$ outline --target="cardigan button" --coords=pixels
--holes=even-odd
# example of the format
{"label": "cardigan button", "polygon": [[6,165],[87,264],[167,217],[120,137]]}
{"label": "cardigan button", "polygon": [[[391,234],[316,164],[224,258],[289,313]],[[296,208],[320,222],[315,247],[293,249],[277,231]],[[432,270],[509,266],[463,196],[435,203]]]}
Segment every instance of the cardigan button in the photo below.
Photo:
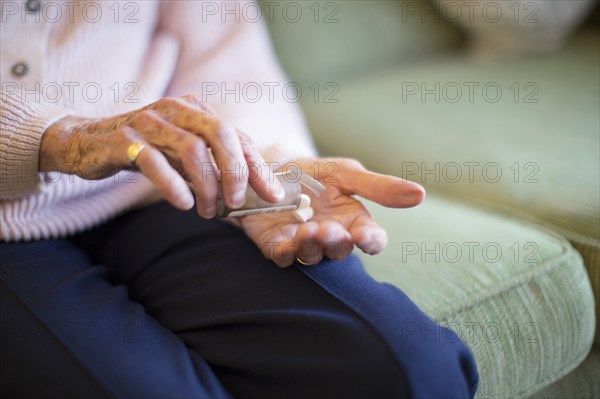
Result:
{"label": "cardigan button", "polygon": [[11,69],[11,73],[16,77],[21,77],[25,76],[28,72],[28,68],[29,69],[27,64],[23,62],[19,62],[14,65]]}
{"label": "cardigan button", "polygon": [[41,8],[41,4],[39,0],[27,0],[25,4],[25,9],[29,12],[39,12]]}

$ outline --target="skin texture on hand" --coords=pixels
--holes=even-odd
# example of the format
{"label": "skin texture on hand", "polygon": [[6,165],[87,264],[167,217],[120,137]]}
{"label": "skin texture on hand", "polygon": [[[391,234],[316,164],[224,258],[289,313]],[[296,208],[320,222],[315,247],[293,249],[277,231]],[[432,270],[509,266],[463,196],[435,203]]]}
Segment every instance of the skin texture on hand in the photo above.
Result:
{"label": "skin texture on hand", "polygon": [[[135,111],[105,119],[92,119],[70,116],[60,120],[49,127],[42,138],[39,158],[40,172],[56,171],[94,180],[108,177],[123,169],[137,169],[152,181],[165,199],[178,208],[186,210],[194,206],[194,198],[187,182],[191,182],[195,195],[199,216],[210,218],[216,216],[218,188],[220,184],[226,205],[232,208],[243,206],[248,183],[265,201],[276,202],[283,198],[284,192],[278,181],[259,177],[271,175],[269,168],[249,137],[218,117],[210,107],[191,96],[179,98],[164,98],[150,105]],[[134,143],[142,143],[146,146],[139,154],[134,165],[129,162],[127,148]],[[229,172],[247,170],[248,178],[243,178],[241,173]]]}
{"label": "skin texture on hand", "polygon": [[[303,172],[320,181],[325,185],[326,189],[319,197],[312,196],[313,218],[307,223],[298,223],[290,213],[278,213],[245,217],[241,220],[241,224],[247,234],[259,247],[265,256],[281,267],[286,267],[292,264],[297,257],[307,264],[316,264],[324,258],[341,259],[349,256],[355,245],[367,254],[376,254],[382,251],[387,243],[387,235],[384,229],[375,222],[367,210],[353,195],[356,195],[390,208],[406,208],[415,206],[422,202],[425,196],[425,190],[420,185],[397,177],[378,174],[368,171],[357,160],[332,158],[330,159],[309,159],[295,162]],[[320,170],[330,170],[329,174],[315,173]]]}
{"label": "skin texture on hand", "polygon": [[[195,193],[198,215],[209,219],[216,215],[218,190],[220,185],[226,206],[237,208],[243,205],[248,184],[266,201],[276,203],[284,197],[283,188],[274,176],[268,165],[257,151],[249,137],[219,118],[212,109],[195,98],[188,96],[181,98],[165,98],[138,110],[106,119],[92,119],[77,117],[66,117],[49,127],[42,138],[39,163],[41,172],[55,171],[72,174],[88,179],[103,179],[125,169],[137,169],[153,182],[163,197],[176,207],[186,210],[193,206]],[[338,158],[297,160],[283,167],[291,166],[323,183],[326,189],[319,197],[309,192],[314,215],[309,222],[299,223],[290,212],[247,216],[237,223],[259,247],[265,256],[281,267],[290,266],[297,258],[310,265],[320,262],[323,258],[340,259],[347,257],[356,246],[369,255],[382,252],[388,242],[386,232],[373,219],[367,210],[354,196],[359,196],[390,208],[405,208],[419,205],[426,193],[420,185],[396,177],[377,174],[366,170],[357,160]],[[128,147],[136,143],[146,144],[133,165],[127,155]],[[247,169],[246,177],[241,173],[230,173]]]}

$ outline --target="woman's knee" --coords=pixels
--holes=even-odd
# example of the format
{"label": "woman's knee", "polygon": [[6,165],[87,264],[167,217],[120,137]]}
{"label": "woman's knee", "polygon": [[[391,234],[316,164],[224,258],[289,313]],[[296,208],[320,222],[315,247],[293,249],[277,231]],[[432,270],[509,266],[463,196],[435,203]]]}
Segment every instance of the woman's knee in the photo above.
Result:
{"label": "woman's knee", "polygon": [[[456,334],[430,321],[417,326],[419,331],[415,332],[414,326],[407,324],[407,328],[398,330],[395,340],[405,343],[399,351],[396,343],[381,335],[377,329],[358,315],[354,315],[343,322],[337,322],[324,337],[329,344],[329,350],[337,355],[329,370],[332,380],[340,383],[329,396],[363,398],[367,397],[388,398],[433,397],[464,398],[473,396],[476,390],[477,372],[472,355]],[[328,364],[326,360],[320,364]]]}
{"label": "woman's knee", "polygon": [[[450,331],[437,326],[440,336],[447,336],[448,339],[419,334],[418,340],[407,339],[406,333],[414,331],[411,327],[403,331],[399,330],[396,340],[410,343],[411,348],[404,347],[401,354],[396,351],[393,344],[385,338],[370,324],[350,310],[349,314],[339,315],[315,326],[318,332],[318,345],[303,348],[296,341],[296,357],[293,353],[281,365],[281,373],[301,377],[302,388],[288,391],[297,393],[301,397],[313,396],[355,398],[364,398],[369,397],[388,398],[437,397],[460,398],[472,397],[475,393],[477,377],[474,362],[469,352],[460,340]],[[430,332],[433,326],[428,326]]]}
{"label": "woman's knee", "polygon": [[[394,286],[377,282],[366,274],[357,259],[350,258],[343,262],[331,262],[311,268],[302,270],[331,294],[342,301],[362,323],[362,327],[353,329],[348,326],[343,327],[345,339],[349,348],[361,349],[355,360],[364,359],[363,364],[368,364],[368,374],[373,381],[379,379],[382,385],[389,384],[386,392],[393,392],[393,397],[466,397],[473,396],[477,381],[477,371],[475,362],[469,350],[455,333],[435,323],[416,306],[407,296]],[[360,365],[356,369],[362,370]]]}
{"label": "woman's knee", "polygon": [[425,316],[420,323],[411,322],[406,324],[397,338],[403,342],[402,353],[396,356],[402,366],[411,397],[436,397],[459,398],[473,397],[477,388],[478,376],[477,369],[474,358],[469,350],[456,333],[435,323]]}

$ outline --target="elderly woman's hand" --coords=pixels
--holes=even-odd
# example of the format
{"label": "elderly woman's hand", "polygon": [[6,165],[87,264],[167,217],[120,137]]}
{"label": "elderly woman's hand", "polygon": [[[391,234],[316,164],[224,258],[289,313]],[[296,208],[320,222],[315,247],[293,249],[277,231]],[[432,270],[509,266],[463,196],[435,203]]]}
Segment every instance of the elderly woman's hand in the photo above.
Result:
{"label": "elderly woman's hand", "polygon": [[396,177],[378,174],[368,171],[357,161],[350,159],[312,159],[295,162],[302,170],[323,183],[327,189],[317,198],[313,197],[311,206],[314,210],[314,215],[310,222],[298,223],[290,213],[279,213],[250,216],[241,219],[242,226],[247,234],[261,249],[264,255],[281,267],[289,266],[298,258],[305,264],[317,264],[322,258],[339,259],[347,257],[356,245],[365,253],[374,254],[381,252],[387,244],[387,236],[385,230],[376,223],[363,205],[352,196],[355,194],[384,206],[394,208],[405,208],[418,205],[424,199],[425,191],[420,185]]}
{"label": "elderly woman's hand", "polygon": [[[277,179],[264,179],[259,176],[269,176],[268,166],[253,145],[251,139],[221,119],[205,104],[192,96],[178,98],[164,98],[144,108],[125,114],[103,119],[93,119],[74,117],[63,118],[48,128],[43,136],[40,151],[40,172],[55,171],[72,174],[88,179],[99,179],[108,177],[123,169],[137,168],[155,184],[165,199],[180,209],[190,209],[195,202],[186,180],[191,182],[195,192],[199,215],[208,218],[215,217],[219,181],[220,179],[225,202],[229,207],[236,208],[243,205],[248,182],[263,199],[275,203],[283,198],[284,192]],[[133,166],[128,156],[128,148],[135,143],[145,144],[144,148],[138,155]]]}

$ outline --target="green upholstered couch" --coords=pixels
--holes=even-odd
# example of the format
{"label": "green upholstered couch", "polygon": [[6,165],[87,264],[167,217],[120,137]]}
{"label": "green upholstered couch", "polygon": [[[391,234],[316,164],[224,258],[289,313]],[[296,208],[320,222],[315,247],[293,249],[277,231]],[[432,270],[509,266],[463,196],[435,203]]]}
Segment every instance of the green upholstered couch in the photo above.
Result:
{"label": "green upholstered couch", "polygon": [[[290,79],[302,90],[301,102],[319,150],[325,155],[355,157],[372,169],[424,183],[429,195],[422,206],[408,210],[391,210],[369,205],[376,219],[389,230],[390,245],[382,255],[364,258],[365,266],[374,277],[400,286],[428,315],[459,332],[477,358],[481,379],[478,397],[600,397],[600,348],[594,347],[599,288],[600,82],[599,37],[593,23],[584,24],[561,50],[549,54],[475,57],[466,50],[466,38],[459,27],[431,13],[413,12],[421,1],[355,1],[277,2],[269,24],[275,48]],[[443,339],[430,331],[422,339]]]}

